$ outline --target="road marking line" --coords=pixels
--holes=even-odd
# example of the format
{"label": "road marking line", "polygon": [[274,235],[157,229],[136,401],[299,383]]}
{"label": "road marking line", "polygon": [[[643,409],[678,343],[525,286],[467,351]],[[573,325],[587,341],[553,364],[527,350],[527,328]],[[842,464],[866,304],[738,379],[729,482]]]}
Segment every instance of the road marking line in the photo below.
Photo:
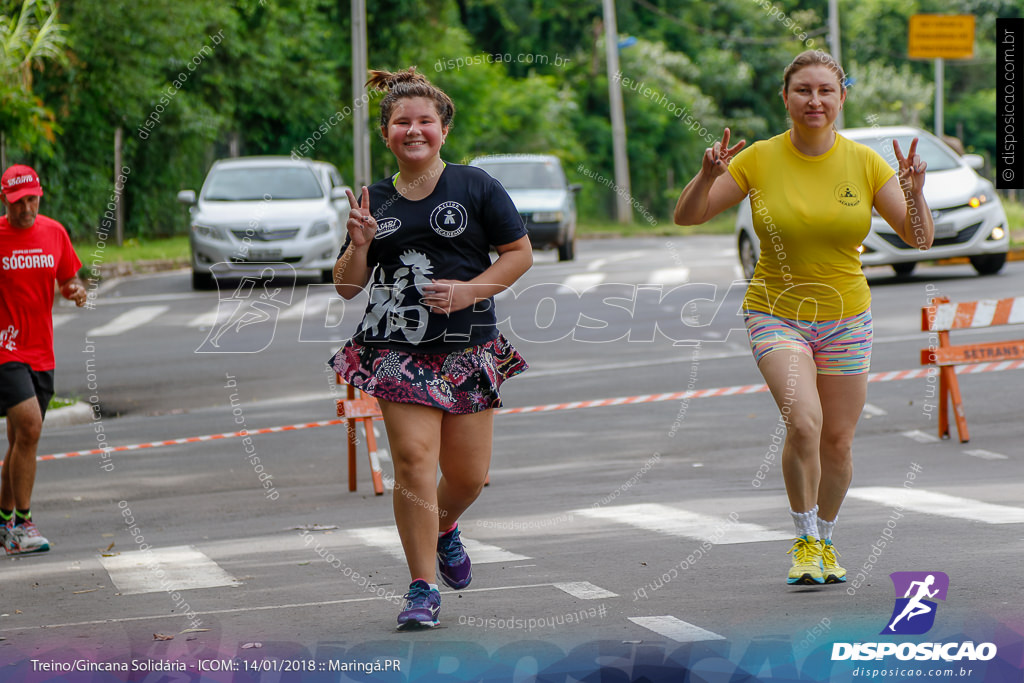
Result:
{"label": "road marking line", "polygon": [[970,456],[988,460],[1005,460],[1009,458],[1006,455],[982,449],[975,449],[973,450],[965,450],[964,453]]}
{"label": "road marking line", "polygon": [[902,435],[919,443],[929,443],[938,442],[940,439],[934,435],[928,434],[920,430],[913,430],[909,431],[901,432]]}
{"label": "road marking line", "polygon": [[75,314],[58,314],[53,314],[53,328],[56,329],[62,325],[66,323],[75,317]]}
{"label": "road marking line", "polygon": [[651,273],[649,280],[649,284],[659,284],[666,285],[683,284],[689,282],[690,270],[684,267],[677,268],[657,269]]}
{"label": "road marking line", "polygon": [[555,587],[577,598],[586,600],[606,598],[618,597],[618,594],[599,587],[589,582],[583,581],[573,582],[553,583]]}
{"label": "road marking line", "polygon": [[[300,609],[374,601],[387,599],[379,596],[372,597],[326,600],[304,603],[294,603],[201,611],[195,612],[195,616],[202,616],[256,612],[284,609]],[[162,614],[131,617],[122,617],[36,626],[19,626],[7,628],[0,628],[0,633],[36,629],[48,629],[135,622],[153,620],[163,620],[175,619],[184,615],[161,613]],[[551,583],[502,586],[461,590],[460,593],[488,592],[553,587]]]}
{"label": "road marking line", "polygon": [[100,561],[121,594],[128,595],[227,586],[235,586],[240,583],[210,558],[193,546],[175,546],[141,551],[123,552],[119,555],[111,557],[99,557]]}
{"label": "road marking line", "polygon": [[[221,321],[219,315],[221,308],[219,304],[218,306],[211,310],[194,317],[185,325],[190,328],[205,328],[212,327]],[[229,316],[225,315],[225,319]]]}
{"label": "road marking line", "polygon": [[630,621],[653,632],[678,642],[692,642],[716,640],[725,640],[725,637],[679,619],[673,616],[628,617]]}
{"label": "road marking line", "polygon": [[869,403],[865,403],[862,412],[870,416],[878,416],[887,415],[887,411],[879,407]]}
{"label": "road marking line", "polygon": [[[406,558],[401,543],[397,528],[392,526],[353,529],[347,531],[367,545],[375,547],[404,562]],[[474,564],[481,564],[527,560],[532,558],[507,551],[499,547],[486,544],[463,537],[462,540],[467,552]]]}
{"label": "road marking line", "polygon": [[114,336],[143,325],[153,320],[169,310],[168,306],[160,305],[156,306],[142,306],[134,308],[118,316],[104,325],[92,329],[85,333],[87,337],[96,336]]}
{"label": "road marking line", "polygon": [[581,273],[571,275],[563,281],[563,286],[569,289],[575,290],[577,293],[581,293],[592,287],[602,283],[605,279],[606,275],[602,273]]}
{"label": "road marking line", "polygon": [[888,506],[899,504],[904,508],[927,514],[982,522],[990,524],[1005,524],[1024,523],[1024,508],[989,503],[930,491],[909,489],[898,487],[855,487],[848,490],[847,497]]}
{"label": "road marking line", "polygon": [[647,503],[630,505],[577,509],[572,514],[619,523],[674,536],[681,536],[715,544],[732,544],[784,540],[791,540],[794,534],[780,532],[750,523],[734,522],[732,518],[706,515],[660,504]]}

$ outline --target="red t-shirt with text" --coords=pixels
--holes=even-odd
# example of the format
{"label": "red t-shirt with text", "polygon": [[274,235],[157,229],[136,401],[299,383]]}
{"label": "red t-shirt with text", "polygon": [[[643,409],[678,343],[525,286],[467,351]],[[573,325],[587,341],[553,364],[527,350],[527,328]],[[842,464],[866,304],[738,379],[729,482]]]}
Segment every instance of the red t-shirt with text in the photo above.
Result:
{"label": "red t-shirt with text", "polygon": [[82,265],[72,246],[65,228],[59,222],[39,214],[32,227],[26,229],[12,228],[6,216],[0,216],[0,363],[19,362],[28,364],[35,371],[52,370],[55,366],[53,346],[53,327],[52,310],[55,292],[55,282],[62,283],[75,276]]}

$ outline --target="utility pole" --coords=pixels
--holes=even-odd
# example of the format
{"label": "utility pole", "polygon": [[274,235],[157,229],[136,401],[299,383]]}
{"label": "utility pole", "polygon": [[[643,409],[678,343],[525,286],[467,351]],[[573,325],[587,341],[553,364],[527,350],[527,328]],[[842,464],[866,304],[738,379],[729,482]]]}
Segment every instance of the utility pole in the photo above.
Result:
{"label": "utility pole", "polygon": [[[831,53],[837,63],[842,67],[841,54],[841,45],[839,19],[838,4],[838,0],[829,0],[829,40]],[[835,124],[837,128],[841,130],[845,127],[844,114],[840,108]]]}
{"label": "utility pole", "polygon": [[352,46],[352,96],[354,161],[353,172],[353,182],[354,194],[359,197],[358,188],[371,185],[370,150],[370,140],[368,124],[368,97],[364,84],[368,74],[366,9],[365,0],[351,0]]}
{"label": "utility pole", "polygon": [[606,65],[608,78],[615,172],[617,219],[619,223],[632,224],[631,193],[626,145],[626,134],[623,103],[620,80],[615,76],[620,73],[618,55],[618,36],[614,0],[603,0],[603,7],[605,31]]}

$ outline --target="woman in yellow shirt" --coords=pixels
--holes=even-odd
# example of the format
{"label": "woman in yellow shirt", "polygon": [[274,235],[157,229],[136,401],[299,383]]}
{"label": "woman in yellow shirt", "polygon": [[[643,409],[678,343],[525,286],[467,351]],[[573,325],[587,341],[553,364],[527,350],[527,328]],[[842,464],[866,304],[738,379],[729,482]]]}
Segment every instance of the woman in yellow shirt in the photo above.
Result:
{"label": "woman in yellow shirt", "polygon": [[787,132],[744,149],[744,140],[730,147],[730,130],[704,154],[701,170],[684,188],[673,214],[677,225],[701,224],[750,195],[755,228],[761,243],[761,254],[743,304],[755,360],[777,403],[788,430],[782,456],[783,474],[796,531],[789,585],[845,582],[846,571],[838,563],[831,535],[852,477],[852,445],[856,424],[865,402],[872,336],[870,294],[857,249],[869,230],[873,207],[908,244],[925,250],[933,244],[934,226],[923,193],[926,166],[916,153],[916,138],[905,156],[894,139],[898,177],[877,153],[838,134],[833,125],[846,98],[845,75],[838,63],[826,53],[808,50],[797,56],[785,71],[782,98],[793,126]]}

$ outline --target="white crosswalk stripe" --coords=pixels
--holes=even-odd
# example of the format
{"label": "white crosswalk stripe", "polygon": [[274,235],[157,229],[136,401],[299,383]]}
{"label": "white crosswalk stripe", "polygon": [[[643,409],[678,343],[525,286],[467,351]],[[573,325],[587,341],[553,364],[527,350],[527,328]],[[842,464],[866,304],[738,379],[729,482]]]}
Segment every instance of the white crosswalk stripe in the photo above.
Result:
{"label": "white crosswalk stripe", "polygon": [[577,598],[586,600],[618,597],[618,594],[599,587],[589,582],[583,581],[573,582],[554,583],[555,587]]}
{"label": "white crosswalk stripe", "polygon": [[101,557],[100,561],[121,594],[125,595],[238,585],[238,581],[205,554],[192,546],[171,547],[125,552],[112,557]]}
{"label": "white crosswalk stripe", "polygon": [[564,286],[578,292],[582,292],[603,282],[607,276],[603,273],[597,272],[591,273],[582,273],[571,275],[563,281]]}
{"label": "white crosswalk stripe", "polygon": [[169,310],[169,306],[157,305],[155,306],[140,306],[129,310],[103,325],[93,328],[86,333],[86,337],[101,336],[114,336],[145,325],[158,318]]}
{"label": "white crosswalk stripe", "polygon": [[[354,529],[347,532],[364,543],[384,551],[393,557],[402,561],[406,559],[396,527],[392,526]],[[481,564],[516,561],[531,559],[530,557],[510,552],[498,547],[469,539],[463,536],[462,540],[467,552],[474,564]]]}
{"label": "white crosswalk stripe", "polygon": [[724,636],[704,629],[669,615],[664,616],[630,617],[630,621],[649,630],[678,642],[693,642],[717,640],[725,640]]}
{"label": "white crosswalk stripe", "polygon": [[847,497],[880,504],[889,507],[900,505],[905,509],[932,515],[977,521],[992,524],[1005,524],[1024,523],[1024,508],[988,503],[931,491],[896,487],[856,487],[849,490]]}
{"label": "white crosswalk stripe", "polygon": [[749,523],[739,522],[737,517],[719,517],[692,512],[660,504],[647,503],[621,506],[608,506],[575,510],[572,514],[624,524],[659,533],[690,538],[717,544],[729,544],[785,540],[792,539],[792,533],[785,533]]}
{"label": "white crosswalk stripe", "polygon": [[668,285],[683,284],[689,281],[690,273],[690,269],[683,267],[677,268],[659,269],[652,272],[650,276],[650,283]]}

